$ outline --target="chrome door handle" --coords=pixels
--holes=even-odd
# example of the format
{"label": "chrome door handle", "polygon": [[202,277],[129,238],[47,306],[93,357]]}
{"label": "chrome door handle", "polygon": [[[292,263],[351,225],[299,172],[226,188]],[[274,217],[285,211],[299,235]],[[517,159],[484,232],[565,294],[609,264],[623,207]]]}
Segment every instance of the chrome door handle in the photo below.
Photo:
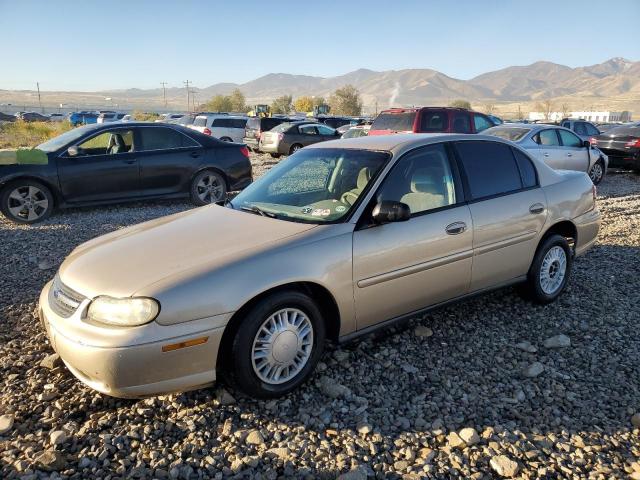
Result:
{"label": "chrome door handle", "polygon": [[530,206],[529,210],[531,214],[539,214],[543,212],[544,210],[544,205],[540,203],[537,203]]}
{"label": "chrome door handle", "polygon": [[549,154],[548,153],[544,153],[544,157],[549,157]]}
{"label": "chrome door handle", "polygon": [[466,223],[462,222],[456,222],[449,224],[445,229],[446,233],[450,235],[456,235],[462,233],[466,231],[467,227]]}
{"label": "chrome door handle", "polygon": [[567,153],[568,158],[569,157],[572,157],[572,154],[571,153]]}

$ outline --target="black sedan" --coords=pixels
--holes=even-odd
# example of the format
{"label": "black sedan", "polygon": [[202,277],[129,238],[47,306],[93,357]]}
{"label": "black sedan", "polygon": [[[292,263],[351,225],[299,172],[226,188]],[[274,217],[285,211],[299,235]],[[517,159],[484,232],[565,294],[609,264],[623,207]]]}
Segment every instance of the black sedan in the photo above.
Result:
{"label": "black sedan", "polygon": [[623,125],[608,130],[593,138],[591,143],[596,143],[598,148],[606,154],[609,158],[609,167],[614,167],[632,169],[640,172],[640,122],[631,124]]}
{"label": "black sedan", "polygon": [[16,161],[8,165],[0,164],[0,210],[10,220],[21,223],[33,223],[48,217],[54,208],[102,204],[134,200],[189,197],[197,206],[224,200],[228,191],[242,189],[252,182],[251,165],[247,148],[242,144],[224,142],[178,125],[142,123],[131,122],[124,124],[113,123],[89,125],[69,131],[40,145],[33,151],[18,151]]}

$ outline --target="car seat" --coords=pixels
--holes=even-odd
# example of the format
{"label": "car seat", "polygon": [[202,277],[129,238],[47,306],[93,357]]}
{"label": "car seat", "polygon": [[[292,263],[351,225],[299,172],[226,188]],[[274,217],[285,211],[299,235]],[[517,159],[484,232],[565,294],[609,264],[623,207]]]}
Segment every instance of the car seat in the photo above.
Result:
{"label": "car seat", "polygon": [[353,205],[357,200],[364,189],[367,185],[371,178],[371,171],[369,167],[365,167],[360,170],[358,174],[355,188],[344,193],[341,197],[340,201],[349,205]]}
{"label": "car seat", "polygon": [[441,207],[448,204],[445,200],[448,196],[445,184],[441,181],[443,177],[443,173],[439,167],[432,167],[430,168],[419,168],[413,173],[410,184],[411,192],[403,195],[400,201],[408,205],[412,213],[416,213]]}

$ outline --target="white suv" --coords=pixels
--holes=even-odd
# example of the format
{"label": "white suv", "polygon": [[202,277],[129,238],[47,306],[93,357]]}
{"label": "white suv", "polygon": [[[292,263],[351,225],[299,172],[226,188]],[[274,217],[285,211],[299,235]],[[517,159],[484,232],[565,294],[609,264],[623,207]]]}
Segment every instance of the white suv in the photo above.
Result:
{"label": "white suv", "polygon": [[224,141],[231,142],[242,143],[248,118],[243,116],[234,116],[223,114],[203,114],[196,117],[192,125],[188,127]]}

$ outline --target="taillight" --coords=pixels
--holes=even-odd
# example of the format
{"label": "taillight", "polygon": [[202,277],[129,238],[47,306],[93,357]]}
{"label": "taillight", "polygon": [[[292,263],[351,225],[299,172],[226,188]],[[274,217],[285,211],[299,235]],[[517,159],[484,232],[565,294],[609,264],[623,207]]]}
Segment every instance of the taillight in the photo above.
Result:
{"label": "taillight", "polygon": [[640,138],[636,138],[629,141],[624,145],[627,147],[631,147],[640,148]]}
{"label": "taillight", "polygon": [[249,151],[247,147],[244,146],[240,148],[240,150],[241,154],[245,156],[248,160],[249,158]]}
{"label": "taillight", "polygon": [[591,137],[589,140],[590,144],[596,146],[598,143],[597,139],[595,137]]}
{"label": "taillight", "polygon": [[282,133],[278,133],[278,140],[281,141],[283,140],[284,136],[284,134]]}
{"label": "taillight", "polygon": [[209,128],[205,127],[203,130],[203,133],[207,135],[211,136],[212,134],[211,130]]}
{"label": "taillight", "polygon": [[255,134],[255,138],[261,138],[261,135],[262,133],[260,129],[258,129]]}

